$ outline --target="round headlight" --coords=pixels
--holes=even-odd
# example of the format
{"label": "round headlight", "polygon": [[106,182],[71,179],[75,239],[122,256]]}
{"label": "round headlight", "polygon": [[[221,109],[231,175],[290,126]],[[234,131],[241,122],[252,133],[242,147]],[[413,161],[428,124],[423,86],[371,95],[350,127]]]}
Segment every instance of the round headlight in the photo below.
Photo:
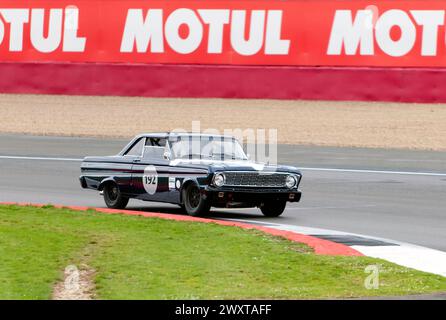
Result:
{"label": "round headlight", "polygon": [[291,189],[292,188],[296,186],[297,180],[295,176],[293,175],[288,175],[286,179],[286,187]]}
{"label": "round headlight", "polygon": [[217,173],[216,175],[215,173],[213,180],[213,184],[218,187],[220,187],[224,185],[225,181],[225,175],[222,173]]}

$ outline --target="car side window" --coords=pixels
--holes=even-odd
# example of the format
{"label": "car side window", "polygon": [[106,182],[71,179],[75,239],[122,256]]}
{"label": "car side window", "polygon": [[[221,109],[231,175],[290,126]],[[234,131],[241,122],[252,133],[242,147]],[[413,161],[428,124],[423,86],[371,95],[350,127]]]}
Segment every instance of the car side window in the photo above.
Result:
{"label": "car side window", "polygon": [[148,146],[152,146],[165,147],[167,139],[163,138],[147,138],[145,145]]}
{"label": "car side window", "polygon": [[136,142],[126,153],[125,155],[128,156],[141,156],[143,152],[143,148],[145,143],[145,139],[143,138],[142,138]]}
{"label": "car side window", "polygon": [[146,159],[164,159],[164,154],[166,147],[166,139],[162,138],[148,138],[146,141],[144,148],[144,152],[143,157]]}

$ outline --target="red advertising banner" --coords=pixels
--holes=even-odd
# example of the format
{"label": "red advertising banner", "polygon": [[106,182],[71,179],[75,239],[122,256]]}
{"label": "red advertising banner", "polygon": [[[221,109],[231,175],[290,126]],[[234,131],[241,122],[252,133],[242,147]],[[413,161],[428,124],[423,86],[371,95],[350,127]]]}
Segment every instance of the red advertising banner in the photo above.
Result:
{"label": "red advertising banner", "polygon": [[32,0],[24,1],[0,0],[0,62],[68,62],[147,63],[254,65],[321,66],[415,66],[446,67],[445,20],[446,1],[412,0],[399,1],[391,0],[374,1],[296,0],[281,1],[265,0],[226,1],[214,0],[200,1],[116,0]]}

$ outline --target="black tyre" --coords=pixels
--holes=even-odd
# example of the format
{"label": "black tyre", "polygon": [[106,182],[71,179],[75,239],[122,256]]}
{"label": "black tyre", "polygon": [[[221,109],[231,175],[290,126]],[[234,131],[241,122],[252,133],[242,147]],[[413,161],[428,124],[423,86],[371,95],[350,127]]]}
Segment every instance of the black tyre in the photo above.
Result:
{"label": "black tyre", "polygon": [[202,216],[208,213],[210,209],[210,205],[208,201],[202,197],[199,187],[194,183],[188,185],[183,189],[182,194],[183,203],[186,213],[191,216]]}
{"label": "black tyre", "polygon": [[269,202],[265,202],[260,208],[264,216],[271,217],[277,217],[281,215],[284,211],[286,206],[286,202],[284,201],[271,201]]}
{"label": "black tyre", "polygon": [[117,209],[124,209],[127,205],[129,201],[129,198],[123,196],[120,191],[118,187],[115,183],[108,183],[104,186],[103,193],[104,201],[108,208]]}

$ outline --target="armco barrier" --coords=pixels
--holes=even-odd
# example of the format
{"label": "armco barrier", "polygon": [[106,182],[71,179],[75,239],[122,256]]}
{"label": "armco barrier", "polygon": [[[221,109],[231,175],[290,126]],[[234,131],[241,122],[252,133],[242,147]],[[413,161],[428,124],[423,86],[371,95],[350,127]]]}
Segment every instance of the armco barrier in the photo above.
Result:
{"label": "armco barrier", "polygon": [[443,86],[446,81],[446,69],[388,68],[353,68],[230,66],[200,65],[146,65],[67,63],[0,63],[0,92],[15,93],[31,93],[89,95],[109,95],[159,97],[204,97],[289,99],[342,100],[396,101],[419,102],[446,102],[446,91]]}

